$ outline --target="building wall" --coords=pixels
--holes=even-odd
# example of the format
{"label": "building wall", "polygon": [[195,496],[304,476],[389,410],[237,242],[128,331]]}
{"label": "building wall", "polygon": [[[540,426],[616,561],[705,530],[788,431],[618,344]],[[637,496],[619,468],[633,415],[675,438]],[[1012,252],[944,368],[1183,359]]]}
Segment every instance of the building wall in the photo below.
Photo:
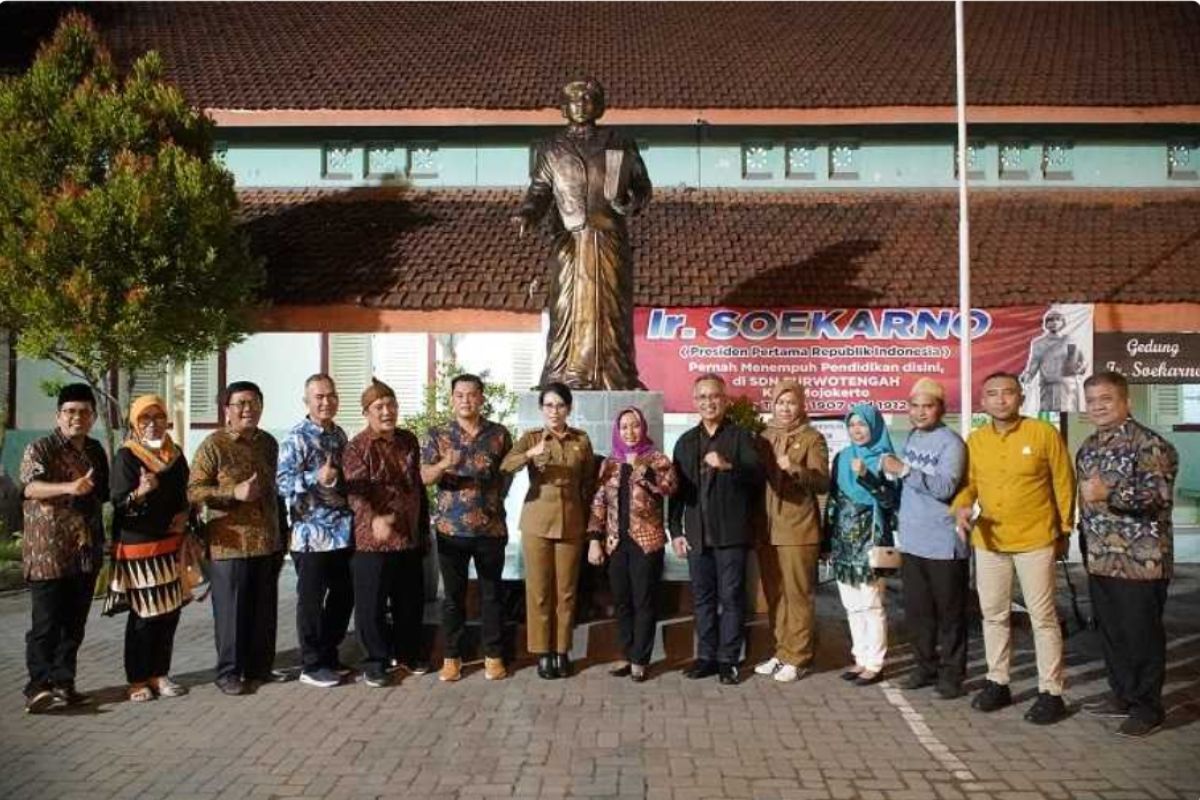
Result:
{"label": "building wall", "polygon": [[[802,127],[660,127],[624,129],[638,142],[653,183],[665,187],[796,189],[829,188],[947,188],[955,185],[955,130],[948,126]],[[242,187],[349,187],[404,182],[419,187],[517,187],[527,183],[533,143],[554,134],[555,128],[465,128],[231,129],[222,131],[216,150]],[[976,185],[1026,187],[1185,187],[1198,185],[1200,126],[1017,126],[981,125],[970,128],[970,177]]]}

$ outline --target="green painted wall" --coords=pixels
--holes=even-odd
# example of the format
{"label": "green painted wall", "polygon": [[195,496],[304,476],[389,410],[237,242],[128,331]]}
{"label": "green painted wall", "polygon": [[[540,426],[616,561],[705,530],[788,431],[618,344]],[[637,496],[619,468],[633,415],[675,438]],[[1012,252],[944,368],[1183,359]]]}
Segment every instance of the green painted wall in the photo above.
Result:
{"label": "green painted wall", "polygon": [[[654,184],[665,187],[797,189],[818,188],[931,188],[955,186],[953,128],[945,126],[879,126],[863,128],[784,128],[648,127],[626,129],[640,144]],[[555,128],[475,128],[227,129],[220,132],[219,150],[241,187],[369,186],[407,180],[411,185],[433,187],[514,187],[526,184],[532,143],[553,134]],[[971,129],[974,183],[986,186],[1059,187],[1198,187],[1200,126],[1068,126],[1064,127],[978,126]],[[1048,142],[1067,142],[1068,178],[1043,175],[1043,146]],[[1182,179],[1168,175],[1168,143],[1188,144],[1191,176]],[[1001,174],[1001,147],[1021,146],[1024,175]],[[409,174],[410,148],[429,148],[426,157],[435,174]],[[371,150],[386,149],[393,168],[386,174],[373,174]],[[333,170],[325,162],[325,147],[345,148],[346,157]],[[848,146],[852,162],[840,166],[854,174],[839,175],[836,148]],[[748,153],[750,146],[762,147],[761,154]]]}

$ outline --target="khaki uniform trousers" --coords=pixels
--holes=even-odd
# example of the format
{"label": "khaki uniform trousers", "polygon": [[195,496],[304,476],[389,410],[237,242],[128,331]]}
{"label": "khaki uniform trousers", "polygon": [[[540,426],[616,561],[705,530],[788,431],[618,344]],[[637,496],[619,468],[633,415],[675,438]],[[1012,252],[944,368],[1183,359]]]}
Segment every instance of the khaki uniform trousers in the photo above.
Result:
{"label": "khaki uniform trousers", "polygon": [[818,545],[779,546],[760,543],[756,548],[763,589],[767,602],[769,623],[775,640],[774,657],[786,664],[802,667],[808,665],[814,658],[815,591],[817,582]]}
{"label": "khaki uniform trousers", "polygon": [[538,654],[554,652],[565,653],[570,651],[573,637],[573,620],[576,598],[576,593],[584,546],[584,541],[566,541],[525,534],[521,537],[525,566],[527,648],[531,653]]}
{"label": "khaki uniform trousers", "polygon": [[1040,692],[1061,696],[1063,689],[1063,641],[1054,599],[1056,582],[1055,563],[1055,546],[1051,545],[1036,550],[1018,553],[1004,553],[975,548],[976,580],[982,615],[985,652],[988,669],[987,679],[997,684],[1008,685],[1010,678],[1010,614],[1012,599],[1012,582],[1014,567],[1020,585],[1025,607],[1029,612],[1034,641]]}

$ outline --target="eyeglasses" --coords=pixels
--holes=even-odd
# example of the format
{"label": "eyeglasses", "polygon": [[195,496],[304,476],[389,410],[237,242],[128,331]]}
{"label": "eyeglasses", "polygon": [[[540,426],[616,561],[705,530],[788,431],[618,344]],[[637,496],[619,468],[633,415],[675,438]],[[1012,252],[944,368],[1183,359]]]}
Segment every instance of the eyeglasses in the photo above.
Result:
{"label": "eyeglasses", "polygon": [[244,400],[240,401],[234,401],[227,403],[228,407],[238,410],[251,409],[256,409],[261,407],[260,401],[256,400]]}
{"label": "eyeglasses", "polygon": [[59,408],[59,413],[65,416],[72,417],[90,417],[96,412],[89,408]]}

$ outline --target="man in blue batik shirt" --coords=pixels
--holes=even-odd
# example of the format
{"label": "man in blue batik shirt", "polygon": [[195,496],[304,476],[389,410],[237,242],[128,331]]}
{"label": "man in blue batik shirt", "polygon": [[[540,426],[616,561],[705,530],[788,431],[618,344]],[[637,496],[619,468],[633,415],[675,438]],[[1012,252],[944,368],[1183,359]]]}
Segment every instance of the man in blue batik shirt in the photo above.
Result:
{"label": "man in blue batik shirt", "polygon": [[333,422],[339,406],[335,383],[327,374],[316,374],[306,379],[304,401],[309,414],[291,430],[280,446],[277,477],[278,490],[288,509],[291,522],[290,551],[297,570],[297,630],[302,658],[301,683],[326,688],[338,685],[349,672],[341,666],[337,650],[347,631],[354,604],[350,564],[352,552],[352,517],[341,473],[341,457],[348,441],[345,432]]}

